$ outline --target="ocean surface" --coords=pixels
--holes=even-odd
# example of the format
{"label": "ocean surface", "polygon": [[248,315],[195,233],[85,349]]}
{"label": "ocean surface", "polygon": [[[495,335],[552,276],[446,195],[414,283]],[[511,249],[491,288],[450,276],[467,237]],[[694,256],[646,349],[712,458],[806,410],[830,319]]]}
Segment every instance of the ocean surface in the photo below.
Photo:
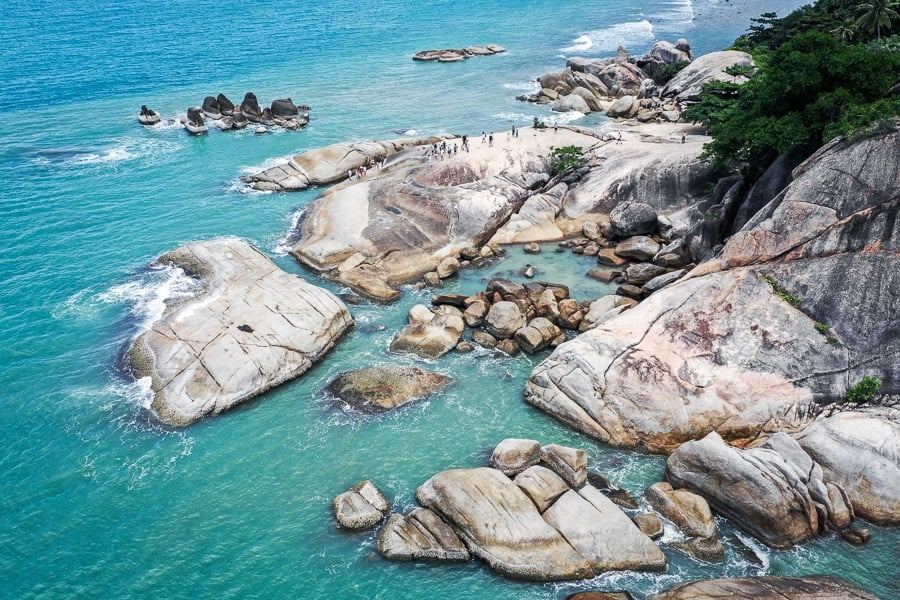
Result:
{"label": "ocean surface", "polygon": [[[689,38],[697,54],[720,49],[748,27],[750,17],[769,9],[785,13],[801,3],[667,0],[467,2],[407,0],[255,3],[199,0],[146,3],[75,0],[4,0],[0,22],[0,350],[0,598],[558,598],[578,590],[627,588],[641,595],[696,577],[823,573],[840,575],[886,598],[897,597],[899,532],[875,527],[871,544],[858,550],[831,536],[790,551],[772,552],[720,520],[727,551],[723,565],[702,565],[668,549],[670,566],[664,574],[612,573],[584,583],[538,584],[502,580],[477,561],[462,565],[391,563],[378,557],[372,533],[350,534],[336,529],[330,510],[332,497],[361,479],[373,479],[401,511],[413,507],[415,488],[440,469],[483,465],[491,448],[504,437],[526,437],[584,447],[594,468],[636,495],[663,476],[663,458],[608,449],[568,430],[521,401],[522,386],[539,357],[499,358],[487,352],[448,356],[427,366],[456,378],[449,391],[382,417],[363,416],[331,403],[320,390],[338,373],[363,366],[415,362],[386,351],[412,304],[429,301],[429,293],[409,291],[397,306],[352,306],[356,326],[321,363],[299,379],[225,415],[177,431],[156,425],[146,414],[147,389],[129,378],[120,360],[123,348],[164,309],[166,300],[192,293],[189,281],[172,270],[147,268],[155,256],[190,241],[236,234],[259,247],[283,268],[340,291],[286,256],[283,241],[296,212],[320,193],[280,194],[246,193],[238,178],[296,152],[343,140],[504,130],[552,115],[548,109],[514,101],[542,73],[563,68],[566,56],[609,56],[620,45],[640,55],[657,39]],[[236,102],[253,90],[264,104],[283,96],[312,106],[312,120],[305,130],[256,136],[249,130],[190,138],[179,125],[142,128],[135,117],[143,103],[170,119],[220,91]],[[609,291],[583,276],[591,261],[549,251],[534,258],[539,278],[571,283],[576,297],[590,300]],[[421,64],[409,60],[417,50],[475,44],[503,44],[508,53],[454,64]],[[507,260],[484,270],[465,271],[449,289],[476,292],[495,274],[516,274],[527,258],[513,247]],[[602,117],[583,117],[579,124],[603,126]]]}

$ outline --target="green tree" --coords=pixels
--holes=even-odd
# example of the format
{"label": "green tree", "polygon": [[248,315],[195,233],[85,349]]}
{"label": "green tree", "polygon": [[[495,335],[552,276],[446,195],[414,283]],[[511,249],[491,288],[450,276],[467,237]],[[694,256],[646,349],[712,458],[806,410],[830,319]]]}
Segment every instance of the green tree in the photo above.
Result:
{"label": "green tree", "polygon": [[851,18],[843,21],[840,25],[830,30],[830,33],[837,39],[846,44],[850,44],[853,40],[856,34],[856,23]]}
{"label": "green tree", "polygon": [[874,31],[877,33],[876,39],[880,41],[882,26],[889,31],[894,20],[900,20],[900,15],[897,14],[898,4],[889,0],[871,0],[858,6],[861,13],[857,20],[857,24],[870,32]]}

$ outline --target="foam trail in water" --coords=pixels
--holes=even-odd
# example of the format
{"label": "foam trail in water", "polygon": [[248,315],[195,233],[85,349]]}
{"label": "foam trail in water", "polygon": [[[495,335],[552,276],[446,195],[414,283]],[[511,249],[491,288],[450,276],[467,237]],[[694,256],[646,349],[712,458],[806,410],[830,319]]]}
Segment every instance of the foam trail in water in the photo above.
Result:
{"label": "foam trail in water", "polygon": [[306,208],[295,210],[291,216],[290,221],[290,225],[287,231],[283,237],[279,239],[272,252],[277,255],[287,255],[292,247],[296,244],[300,237],[299,226],[306,213]]}
{"label": "foam trail in water", "polygon": [[192,296],[198,291],[198,281],[190,277],[180,268],[166,266],[150,268],[141,279],[124,283],[113,287],[98,296],[99,300],[110,303],[132,303],[131,314],[139,319],[139,332],[147,329],[156,321],[162,317],[167,306],[171,301]]}
{"label": "foam trail in water", "polygon": [[[679,37],[683,37],[689,29],[693,29],[694,12],[691,0],[667,0],[659,3],[659,11],[648,16],[658,34],[670,34]],[[673,42],[676,40],[669,40]]]}
{"label": "foam trail in water", "polygon": [[628,49],[641,50],[654,41],[655,36],[651,22],[645,19],[640,21],[615,24],[607,28],[590,31],[583,34],[576,38],[570,46],[560,49],[564,53],[569,55],[586,54],[594,55],[607,54],[614,54],[620,45]]}

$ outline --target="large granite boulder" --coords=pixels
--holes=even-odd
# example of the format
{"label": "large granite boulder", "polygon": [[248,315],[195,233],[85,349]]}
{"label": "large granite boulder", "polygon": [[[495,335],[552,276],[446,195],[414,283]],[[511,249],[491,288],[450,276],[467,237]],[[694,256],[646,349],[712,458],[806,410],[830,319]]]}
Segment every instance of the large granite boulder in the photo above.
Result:
{"label": "large granite boulder", "polygon": [[532,195],[526,199],[522,206],[504,225],[499,228],[490,241],[490,245],[505,244],[523,244],[533,242],[560,241],[564,239],[565,235],[556,223],[556,218],[559,213],[564,197],[569,187],[564,183],[560,183],[545,192]]}
{"label": "large granite boulder", "polygon": [[816,393],[827,395],[842,383],[840,376],[828,375],[847,363],[843,349],[827,344],[811,319],[778,297],[760,275],[746,270],[734,270],[712,277],[688,279],[661,289],[639,305],[561,345],[534,370],[525,390],[526,401],[547,411],[572,426],[609,444],[667,452],[686,440],[699,438],[714,430],[729,439],[751,439],[762,431],[802,425],[811,418],[807,413]]}
{"label": "large granite boulder", "polygon": [[626,201],[618,204],[610,213],[610,231],[613,236],[625,238],[633,236],[639,236],[653,232],[657,228],[658,218],[656,211],[651,205],[643,203]]}
{"label": "large granite boulder", "polygon": [[195,296],[168,306],[162,317],[133,342],[128,354],[135,378],[149,377],[153,394],[151,408],[160,420],[175,426],[187,425],[209,415],[217,414],[302,374],[326,353],[353,323],[346,306],[332,294],[280,269],[259,251],[240,240],[231,238],[189,244],[161,256],[155,263],[178,267],[199,280],[200,288]]}
{"label": "large granite boulder", "polygon": [[390,560],[425,560],[448,561],[465,561],[469,559],[469,554],[462,542],[449,525],[431,510],[419,508],[412,511],[407,515],[392,514],[379,532],[377,539],[377,548],[381,555]]}
{"label": "large granite boulder", "polygon": [[336,520],[343,527],[347,529],[367,529],[372,527],[384,518],[385,514],[390,510],[390,504],[379,489],[370,481],[366,480],[358,483],[334,498],[332,505]]}
{"label": "large granite boulder", "polygon": [[678,282],[659,290],[634,309],[562,345],[534,371],[526,390],[526,399],[577,428],[610,443],[669,452],[683,440],[696,439],[715,429],[729,441],[749,440],[767,431],[797,431],[816,416],[819,404],[843,400],[847,386],[871,375],[881,380],[886,394],[900,391],[900,349],[895,301],[900,294],[900,222],[895,218],[900,208],[899,132],[895,130],[853,143],[831,142],[794,171],[794,181],[726,243],[720,259],[704,262]]}
{"label": "large granite boulder", "polygon": [[509,438],[500,442],[493,450],[490,460],[490,466],[501,471],[505,475],[513,477],[532,466],[540,463],[541,453],[541,447],[539,442],[535,440],[513,438]]}
{"label": "large granite boulder", "polygon": [[262,111],[257,98],[252,92],[247,92],[240,106],[242,114],[251,122],[258,123],[262,117]]}
{"label": "large granite boulder", "polygon": [[389,365],[357,370],[343,373],[329,383],[325,390],[330,394],[363,412],[370,413],[378,413],[388,411],[417,399],[422,398],[441,390],[451,383],[452,379],[439,373],[413,366]]}
{"label": "large granite boulder", "polygon": [[900,525],[900,408],[872,407],[850,411],[838,412],[832,415],[820,417],[796,436],[800,445],[823,469],[825,482],[837,484],[845,490],[856,514],[870,521],[885,525]]}
{"label": "large granite boulder", "polygon": [[842,529],[849,525],[853,515],[846,496],[838,486],[826,486],[821,469],[801,448],[794,439],[784,433],[775,433],[759,446],[743,450],[728,445],[715,431],[701,440],[686,442],[668,457],[665,476],[674,486],[687,488],[701,495],[718,511],[726,515],[738,525],[771,547],[784,549],[805,542],[831,529]]}
{"label": "large granite boulder", "polygon": [[462,317],[462,312],[457,309],[441,311],[427,322],[411,322],[397,333],[390,344],[391,352],[412,353],[426,359],[435,359],[445,354],[456,347],[465,329],[465,323]]}
{"label": "large granite boulder", "polygon": [[723,598],[735,600],[878,600],[877,597],[840,578],[822,575],[811,575],[800,577],[776,577],[772,576],[745,578],[700,580],[677,585],[665,591],[648,596],[646,600],[707,600]]}
{"label": "large granite boulder", "polygon": [[419,503],[440,515],[453,526],[473,554],[484,560],[494,569],[503,574],[517,578],[541,580],[589,578],[593,573],[590,563],[573,548],[560,533],[544,520],[533,503],[519,487],[497,470],[486,468],[465,470],[459,469],[439,472],[419,487],[416,494]]}
{"label": "large granite boulder", "polygon": [[[419,502],[439,515],[451,525],[473,554],[486,561],[495,570],[510,577],[537,580],[579,579],[608,571],[622,569],[657,570],[665,567],[665,557],[656,545],[639,530],[623,512],[597,490],[587,485],[579,493],[571,489],[563,493],[541,513],[524,489],[496,470],[488,468],[448,470],[438,473],[417,489],[416,496]],[[524,488],[532,484],[522,481]]]}
{"label": "large granite boulder", "polygon": [[725,81],[741,83],[747,80],[742,77],[734,77],[725,73],[725,69],[735,65],[742,67],[754,67],[755,65],[750,55],[744,52],[730,50],[707,54],[699,57],[683,69],[665,85],[660,95],[665,98],[673,98],[679,102],[698,102],[703,85],[711,81]]}

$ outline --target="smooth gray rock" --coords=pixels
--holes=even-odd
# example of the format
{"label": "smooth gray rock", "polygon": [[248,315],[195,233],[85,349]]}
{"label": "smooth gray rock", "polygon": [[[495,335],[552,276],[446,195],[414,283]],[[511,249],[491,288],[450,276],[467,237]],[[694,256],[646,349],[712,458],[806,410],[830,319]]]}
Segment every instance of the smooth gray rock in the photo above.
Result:
{"label": "smooth gray rock", "polygon": [[651,233],[657,228],[657,214],[654,208],[648,204],[627,201],[619,204],[610,212],[610,225],[612,236],[623,238]]}
{"label": "smooth gray rock", "polygon": [[717,535],[717,530],[710,507],[703,497],[688,490],[674,490],[669,482],[660,482],[649,487],[645,492],[645,497],[651,507],[677,526],[686,536],[693,537],[709,538]]}
{"label": "smooth gray rock", "polygon": [[651,238],[644,236],[635,236],[626,239],[617,244],[614,250],[617,255],[634,261],[643,262],[653,259],[660,250],[660,245]]}
{"label": "smooth gray rock", "polygon": [[701,440],[687,442],[674,451],[667,461],[666,478],[674,486],[687,488],[701,495],[718,511],[726,515],[740,527],[770,546],[781,549],[804,543],[828,530],[831,523],[828,516],[835,513],[823,481],[821,471],[803,451],[794,439],[783,433],[775,433],[763,445],[744,450],[729,446],[714,431]]}
{"label": "smooth gray rock", "polygon": [[436,474],[417,489],[416,496],[421,505],[434,511],[451,525],[473,554],[488,563],[491,568],[507,576],[538,581],[585,578],[594,574],[590,562],[575,551],[559,532],[545,521],[525,492],[500,472],[489,468],[468,469],[453,469]]}
{"label": "smooth gray rock", "polygon": [[501,301],[492,305],[484,321],[484,326],[490,334],[499,339],[510,338],[520,329],[526,325],[526,318],[516,303],[508,301]]}
{"label": "smooth gray rock", "polygon": [[725,81],[741,83],[747,79],[741,77],[735,78],[725,73],[725,69],[734,65],[754,67],[755,65],[750,54],[738,51],[723,51],[707,54],[699,57],[677,74],[673,79],[668,82],[661,92],[661,96],[667,98],[671,97],[680,102],[695,102],[699,100],[699,96],[703,85],[711,81]]}
{"label": "smooth gray rock", "polygon": [[614,102],[607,110],[607,116],[611,118],[626,117],[630,116],[636,112],[637,102],[637,98],[632,95],[625,95]]}
{"label": "smooth gray rock", "polygon": [[515,476],[514,481],[531,499],[539,511],[543,513],[563,494],[571,489],[565,481],[552,471],[540,465],[534,464]]}
{"label": "smooth gray rock", "polygon": [[160,420],[173,426],[185,426],[209,415],[217,414],[300,375],[328,352],[353,321],[345,305],[334,295],[280,269],[258,250],[235,238],[227,238],[189,244],[161,256],[154,262],[180,268],[199,281],[198,294],[167,307],[162,317],[132,343],[128,356],[135,378],[150,377],[153,394],[151,409]]}
{"label": "smooth gray rock", "polygon": [[400,560],[469,561],[469,554],[462,542],[452,529],[431,510],[418,508],[414,510],[408,515],[392,514],[379,532],[376,542],[376,546],[380,554],[390,560]]}
{"label": "smooth gray rock", "polygon": [[800,446],[822,467],[825,481],[835,483],[846,492],[855,514],[875,523],[894,526],[900,524],[900,409],[884,407],[874,407],[836,413],[830,416],[820,417],[796,436]]}
{"label": "smooth gray rock", "polygon": [[539,463],[540,459],[540,443],[536,440],[509,438],[500,442],[493,450],[490,460],[490,466],[501,471],[505,475],[513,477],[530,467]]}
{"label": "smooth gray rock", "polygon": [[465,329],[465,324],[460,314],[439,314],[426,323],[410,323],[400,330],[391,341],[390,348],[391,352],[411,353],[427,359],[435,359],[445,354],[456,347]]}
{"label": "smooth gray rock", "polygon": [[348,529],[366,529],[372,527],[384,518],[385,514],[391,509],[388,501],[372,482],[367,480],[359,483],[346,492],[338,495],[333,502],[333,509],[336,519],[341,526]]}
{"label": "smooth gray rock", "polygon": [[553,444],[541,447],[541,462],[562,477],[570,487],[577,489],[584,484],[587,478],[587,454],[584,450]]}
{"label": "smooth gray rock", "polygon": [[666,560],[661,551],[622,511],[600,492],[588,485],[578,492],[569,490],[544,512],[544,519],[561,533],[577,552],[588,560],[595,573],[600,573],[615,570],[665,570]]}
{"label": "smooth gray rock", "polygon": [[636,286],[643,286],[653,279],[667,273],[667,269],[651,263],[641,263],[628,266],[625,271],[625,277],[628,284]]}

